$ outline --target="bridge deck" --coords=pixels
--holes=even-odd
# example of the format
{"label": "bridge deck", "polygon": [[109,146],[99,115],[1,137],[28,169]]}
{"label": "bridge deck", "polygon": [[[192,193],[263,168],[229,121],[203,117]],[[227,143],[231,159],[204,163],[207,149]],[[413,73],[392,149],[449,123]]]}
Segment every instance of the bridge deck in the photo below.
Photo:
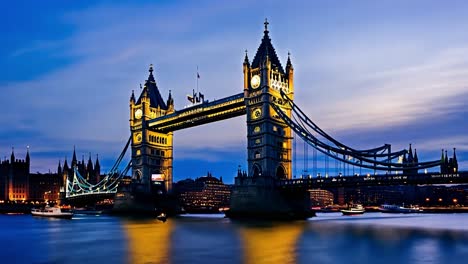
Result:
{"label": "bridge deck", "polygon": [[231,118],[243,115],[246,113],[246,109],[244,97],[244,93],[241,93],[221,99],[210,102],[205,102],[201,104],[177,111],[174,113],[154,119],[149,121],[149,127],[152,129],[165,132],[178,130],[217,121]]}
{"label": "bridge deck", "polygon": [[278,184],[281,188],[297,188],[301,189],[304,188],[308,189],[319,188],[348,187],[371,186],[411,185],[443,184],[457,184],[468,183],[468,172],[461,172],[454,174],[426,173],[422,174],[406,175],[403,174],[399,175],[392,174],[386,175],[344,176],[307,178],[287,180],[280,181]]}

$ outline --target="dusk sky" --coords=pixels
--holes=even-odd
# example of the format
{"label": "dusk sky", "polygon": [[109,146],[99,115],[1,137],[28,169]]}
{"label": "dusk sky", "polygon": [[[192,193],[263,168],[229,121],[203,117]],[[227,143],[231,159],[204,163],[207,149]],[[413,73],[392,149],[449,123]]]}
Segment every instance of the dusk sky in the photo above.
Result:
{"label": "dusk sky", "polygon": [[[410,142],[417,149],[420,161],[439,159],[441,149],[456,147],[460,170],[468,170],[468,32],[468,3],[464,1],[320,1],[238,1],[136,1],[54,1],[10,1],[3,3],[0,19],[0,107],[0,156],[2,160],[10,155],[13,146],[18,158],[24,158],[27,145],[31,148],[32,172],[56,171],[58,160],[71,159],[74,144],[79,158],[99,155],[104,172],[109,169],[129,137],[129,100],[132,90],[139,92],[139,86],[148,76],[148,65],[154,64],[156,81],[164,98],[172,91],[176,109],[181,109],[188,104],[186,97],[196,86],[197,65],[200,73],[199,88],[210,101],[243,92],[242,65],[246,48],[250,59],[254,57],[263,35],[264,19],[268,17],[271,40],[284,67],[289,50],[295,73],[295,101],[322,129],[348,145],[358,148],[367,148],[389,143],[394,150],[406,148]],[[246,133],[245,116],[175,132],[174,137],[174,179],[194,178],[210,172],[231,182],[238,165],[246,166]],[[297,170],[303,169],[299,161]]]}

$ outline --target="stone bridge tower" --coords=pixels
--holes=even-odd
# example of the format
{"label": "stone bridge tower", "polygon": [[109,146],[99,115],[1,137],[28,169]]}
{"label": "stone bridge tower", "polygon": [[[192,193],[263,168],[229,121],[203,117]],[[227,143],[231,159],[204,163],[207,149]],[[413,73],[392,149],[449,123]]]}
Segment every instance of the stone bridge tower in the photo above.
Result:
{"label": "stone bridge tower", "polygon": [[292,134],[291,130],[278,116],[275,111],[270,105],[270,103],[279,105],[281,109],[291,116],[291,109],[287,103],[281,98],[280,91],[285,92],[289,98],[293,99],[294,92],[293,73],[293,69],[288,53],[288,58],[285,71],[281,64],[269,37],[268,22],[265,20],[265,28],[263,38],[251,65],[246,54],[243,66],[244,78],[244,92],[246,100],[247,118],[248,156],[248,176],[256,177],[261,176],[271,176],[277,179],[291,179],[292,174],[291,157],[291,148]]}
{"label": "stone bridge tower", "polygon": [[239,170],[231,193],[230,208],[225,214],[231,218],[262,218],[303,219],[314,215],[310,208],[310,198],[307,189],[292,192],[280,188],[278,184],[281,180],[291,179],[292,173],[291,155],[292,151],[292,131],[278,115],[271,105],[275,104],[290,117],[292,108],[282,99],[281,90],[292,100],[294,95],[293,68],[289,56],[284,70],[269,37],[268,24],[266,20],[263,38],[251,65],[246,54],[243,66],[244,76],[244,95],[246,106],[247,119],[248,155],[248,172],[244,173]]}
{"label": "stone bridge tower", "polygon": [[130,126],[132,138],[132,142],[131,146],[132,152],[132,180],[137,192],[151,193],[152,187],[156,184],[164,184],[166,192],[171,192],[172,188],[173,138],[173,132],[161,133],[150,130],[148,126],[148,121],[155,118],[169,114],[174,112],[174,102],[170,92],[166,103],[162,98],[153,75],[153,67],[151,64],[149,70],[149,75],[138,99],[136,99],[133,91],[130,100]]}

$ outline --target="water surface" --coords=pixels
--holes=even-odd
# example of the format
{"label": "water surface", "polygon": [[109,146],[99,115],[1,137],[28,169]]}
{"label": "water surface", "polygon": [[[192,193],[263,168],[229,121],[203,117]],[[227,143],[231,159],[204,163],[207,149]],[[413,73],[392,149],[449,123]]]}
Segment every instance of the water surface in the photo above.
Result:
{"label": "water surface", "polygon": [[232,221],[220,215],[188,215],[169,219],[164,223],[154,219],[136,219],[105,216],[76,216],[71,220],[39,218],[28,215],[0,215],[0,263],[464,263],[468,258],[468,214],[394,214],[368,213],[358,216],[342,216],[338,213],[321,214],[306,221],[284,222],[243,222]]}

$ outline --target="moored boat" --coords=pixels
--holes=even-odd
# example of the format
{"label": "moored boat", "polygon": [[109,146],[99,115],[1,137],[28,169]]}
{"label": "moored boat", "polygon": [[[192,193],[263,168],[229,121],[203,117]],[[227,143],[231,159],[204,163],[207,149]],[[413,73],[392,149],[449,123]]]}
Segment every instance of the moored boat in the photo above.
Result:
{"label": "moored boat", "polygon": [[345,215],[357,215],[362,214],[366,211],[365,210],[361,204],[355,204],[351,206],[350,206],[346,209],[341,210],[342,214]]}
{"label": "moored boat", "polygon": [[156,218],[161,221],[164,222],[167,220],[167,216],[166,214],[162,212],[163,213],[159,214]]}
{"label": "moored boat", "polygon": [[414,206],[406,207],[393,204],[384,204],[380,206],[379,211],[383,213],[417,213],[422,212],[422,209],[418,208],[420,207]]}
{"label": "moored boat", "polygon": [[36,209],[38,208],[34,209],[31,210],[31,214],[34,216],[47,217],[60,218],[71,219],[73,215],[73,213],[71,212],[62,212],[60,208],[59,207],[55,207],[45,206],[47,207]]}

